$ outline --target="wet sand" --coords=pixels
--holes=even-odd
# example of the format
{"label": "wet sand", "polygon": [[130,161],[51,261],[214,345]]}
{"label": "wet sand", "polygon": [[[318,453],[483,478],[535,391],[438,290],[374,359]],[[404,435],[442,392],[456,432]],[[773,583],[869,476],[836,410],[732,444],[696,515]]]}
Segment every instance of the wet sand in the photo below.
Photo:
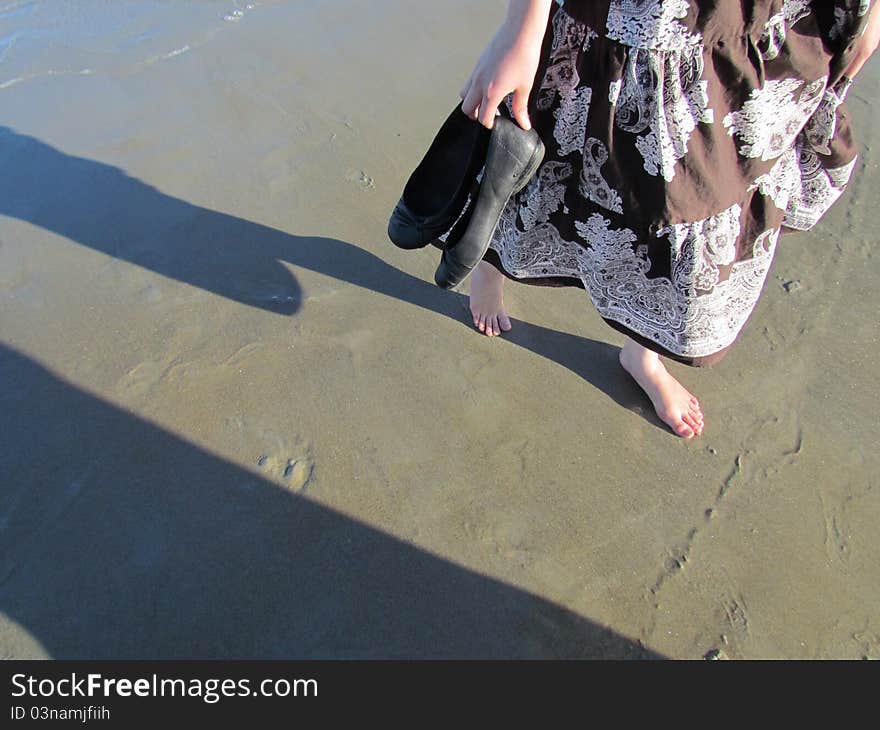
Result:
{"label": "wet sand", "polygon": [[471,330],[465,295],[432,286],[437,251],[400,252],[385,238],[386,217],[501,14],[504,2],[383,2],[380,9],[346,0],[332,3],[200,3],[166,35],[136,31],[147,40],[77,54],[65,47],[0,49],[0,375],[0,481],[0,657],[465,657],[880,658],[880,510],[876,362],[880,353],[877,331],[877,134],[870,108],[880,92],[880,61],[870,62],[848,98],[863,150],[851,188],[815,231],[783,238],[762,299],[731,355],[710,371],[670,367],[701,400],[708,423],[702,439],[681,442],[654,417],[648,400],[615,364],[622,337],[601,322],[582,291],[507,286],[514,331],[491,340]]}

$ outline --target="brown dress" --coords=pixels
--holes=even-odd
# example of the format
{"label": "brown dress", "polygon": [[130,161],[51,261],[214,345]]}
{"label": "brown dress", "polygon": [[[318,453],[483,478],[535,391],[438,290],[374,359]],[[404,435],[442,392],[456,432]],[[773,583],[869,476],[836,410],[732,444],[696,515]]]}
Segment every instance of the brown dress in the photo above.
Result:
{"label": "brown dress", "polygon": [[548,151],[533,181],[507,205],[486,258],[510,277],[526,283],[583,286],[603,318],[611,325],[658,352],[692,365],[717,360],[733,342],[756,304],[783,228],[805,230],[814,225],[845,188],[857,159],[843,99],[851,82],[843,74],[866,19],[869,0],[739,0],[732,2],[693,0],[569,0],[552,8],[529,114]]}

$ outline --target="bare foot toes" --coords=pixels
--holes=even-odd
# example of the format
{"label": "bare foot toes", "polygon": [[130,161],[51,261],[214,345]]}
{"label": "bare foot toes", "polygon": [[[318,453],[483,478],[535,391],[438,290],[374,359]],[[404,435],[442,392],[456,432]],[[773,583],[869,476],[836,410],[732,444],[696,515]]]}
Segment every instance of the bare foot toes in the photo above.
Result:
{"label": "bare foot toes", "polygon": [[470,279],[470,307],[476,329],[488,336],[496,336],[504,332],[510,331],[512,326],[503,304],[503,292],[504,276],[492,265],[482,260],[472,273]]}
{"label": "bare foot toes", "polygon": [[489,336],[495,336],[500,333],[497,324],[497,315],[490,315],[487,320],[486,334]]}
{"label": "bare foot toes", "polygon": [[659,418],[665,422],[678,436],[689,439],[701,434],[704,429],[704,418],[698,400],[688,391],[668,372],[657,354],[628,339],[620,354],[621,365],[631,375],[650,398]]}

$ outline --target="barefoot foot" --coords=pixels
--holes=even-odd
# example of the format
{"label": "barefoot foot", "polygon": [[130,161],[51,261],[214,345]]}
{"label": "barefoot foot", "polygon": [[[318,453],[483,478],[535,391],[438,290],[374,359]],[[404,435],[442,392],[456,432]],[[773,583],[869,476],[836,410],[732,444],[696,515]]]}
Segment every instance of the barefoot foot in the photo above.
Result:
{"label": "barefoot foot", "polygon": [[504,276],[494,266],[482,260],[470,275],[470,310],[473,316],[474,327],[488,336],[496,336],[511,329],[512,325],[503,305],[503,292]]}
{"label": "barefoot foot", "polygon": [[620,353],[619,359],[622,366],[646,393],[652,402],[659,418],[669,425],[676,435],[689,439],[702,433],[704,424],[703,417],[698,400],[688,391],[667,371],[658,354],[640,345],[628,338]]}

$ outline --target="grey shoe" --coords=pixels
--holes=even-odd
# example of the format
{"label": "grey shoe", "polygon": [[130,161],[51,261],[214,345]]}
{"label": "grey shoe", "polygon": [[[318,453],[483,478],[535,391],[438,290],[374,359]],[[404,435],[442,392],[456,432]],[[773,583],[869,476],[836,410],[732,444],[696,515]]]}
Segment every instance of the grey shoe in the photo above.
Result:
{"label": "grey shoe", "polygon": [[464,280],[482,259],[488,248],[502,213],[511,196],[523,189],[538,169],[543,159],[545,151],[544,145],[534,130],[525,131],[515,122],[503,116],[496,116],[492,129],[481,182],[476,198],[472,203],[466,229],[460,238],[450,234],[435,276],[437,286],[446,289],[452,288]]}

